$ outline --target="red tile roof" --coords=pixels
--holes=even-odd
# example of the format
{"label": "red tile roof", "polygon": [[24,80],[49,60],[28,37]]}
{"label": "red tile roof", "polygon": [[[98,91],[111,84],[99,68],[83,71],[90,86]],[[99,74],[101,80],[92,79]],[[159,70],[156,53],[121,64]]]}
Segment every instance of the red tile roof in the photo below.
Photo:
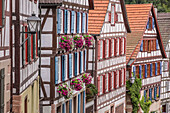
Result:
{"label": "red tile roof", "polygon": [[152,11],[152,13],[156,21],[156,26],[158,37],[158,39],[161,50],[163,57],[167,57],[166,56],[162,42],[162,40],[159,29],[156,18],[154,10],[153,10],[154,8],[152,4],[130,4],[126,5],[127,14],[129,22],[130,27],[131,29],[131,33],[127,35],[127,44],[126,57],[127,65],[130,59],[131,59],[135,60],[138,53],[140,49],[141,40],[143,39],[143,35],[146,29],[146,26],[147,24],[150,11]]}
{"label": "red tile roof", "polygon": [[[105,20],[105,16],[107,11],[109,2],[111,0],[94,0],[94,10],[89,10],[89,15],[88,32],[91,34],[100,34],[101,30],[102,27]],[[129,26],[127,17],[126,12],[125,3],[124,5],[124,0],[120,0],[121,6],[123,12],[123,16],[125,23],[126,28],[128,32],[130,32],[130,28]]]}

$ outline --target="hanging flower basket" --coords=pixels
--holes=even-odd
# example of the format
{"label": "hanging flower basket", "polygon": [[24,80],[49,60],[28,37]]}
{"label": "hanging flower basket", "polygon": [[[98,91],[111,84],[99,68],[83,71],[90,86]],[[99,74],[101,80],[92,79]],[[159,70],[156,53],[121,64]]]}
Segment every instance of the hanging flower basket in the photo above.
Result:
{"label": "hanging flower basket", "polygon": [[92,78],[91,74],[87,73],[86,73],[82,75],[82,79],[86,86],[90,84],[91,84]]}
{"label": "hanging flower basket", "polygon": [[73,79],[70,84],[72,88],[73,89],[77,91],[80,91],[83,87],[83,83],[81,79]]}
{"label": "hanging flower basket", "polygon": [[63,37],[62,35],[59,43],[59,44],[61,48],[66,50],[67,51],[72,50],[74,45],[73,46],[73,41],[71,36],[65,35]]}
{"label": "hanging flower basket", "polygon": [[64,84],[59,85],[57,89],[57,93],[58,92],[61,97],[62,95],[65,99],[69,99],[72,95],[73,92],[71,88],[70,89],[68,85],[64,83]]}
{"label": "hanging flower basket", "polygon": [[83,36],[81,35],[77,35],[73,37],[74,43],[76,48],[81,48],[85,45],[85,41]]}
{"label": "hanging flower basket", "polygon": [[84,36],[85,42],[87,47],[90,47],[94,42],[94,37],[89,34],[85,35]]}

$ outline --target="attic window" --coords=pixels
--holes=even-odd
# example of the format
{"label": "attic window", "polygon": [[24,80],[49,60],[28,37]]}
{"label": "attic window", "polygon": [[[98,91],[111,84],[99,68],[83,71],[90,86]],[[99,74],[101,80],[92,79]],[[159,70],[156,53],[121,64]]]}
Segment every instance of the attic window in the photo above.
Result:
{"label": "attic window", "polygon": [[146,29],[151,30],[153,29],[153,21],[152,23],[153,19],[152,21],[152,16],[150,16],[148,21]]}
{"label": "attic window", "polygon": [[111,24],[114,25],[115,23],[115,5],[112,5],[111,8]]}

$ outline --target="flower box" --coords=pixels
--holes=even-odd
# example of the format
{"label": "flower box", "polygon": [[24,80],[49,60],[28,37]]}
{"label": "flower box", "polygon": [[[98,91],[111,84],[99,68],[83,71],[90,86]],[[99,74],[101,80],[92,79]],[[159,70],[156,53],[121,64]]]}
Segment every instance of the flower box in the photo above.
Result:
{"label": "flower box", "polygon": [[80,91],[83,87],[83,83],[81,79],[73,79],[70,84],[70,85],[73,90]]}
{"label": "flower box", "polygon": [[73,44],[73,40],[71,36],[65,35],[63,37],[62,35],[59,43],[59,44],[61,48],[61,49],[65,49],[67,51],[71,51],[73,49],[74,45]]}
{"label": "flower box", "polygon": [[75,47],[77,48],[81,48],[79,49],[83,48],[84,44],[85,46],[85,41],[83,36],[81,35],[77,35],[73,37]]}
{"label": "flower box", "polygon": [[73,92],[71,88],[69,88],[69,87],[66,83],[62,83],[64,84],[59,85],[57,89],[57,93],[58,92],[60,97],[62,97],[62,95],[65,99],[69,99],[71,97]]}
{"label": "flower box", "polygon": [[82,75],[83,84],[84,82],[86,86],[89,84],[91,84],[92,78],[91,74],[87,73],[86,73]]}
{"label": "flower box", "polygon": [[85,35],[84,34],[85,43],[87,47],[91,47],[89,46],[93,45],[94,41],[94,37],[89,34]]}

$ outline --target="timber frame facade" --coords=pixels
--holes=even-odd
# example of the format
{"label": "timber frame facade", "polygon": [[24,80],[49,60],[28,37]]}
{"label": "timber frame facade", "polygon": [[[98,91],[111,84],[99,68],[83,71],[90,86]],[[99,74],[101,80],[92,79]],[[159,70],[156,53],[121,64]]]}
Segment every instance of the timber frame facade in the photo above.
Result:
{"label": "timber frame facade", "polygon": [[[89,25],[88,23],[89,32],[91,35],[92,33],[95,38],[95,42],[94,46],[88,48],[87,55],[88,55],[87,64],[87,71],[91,73],[93,73],[92,74],[94,78],[94,83],[98,89],[98,94],[95,99],[94,102],[94,105],[89,105],[86,109],[86,110],[91,111],[98,113],[124,113],[125,111],[125,102],[126,86],[125,88],[126,74],[126,34],[131,32],[129,27],[127,18],[125,5],[123,0],[104,0],[100,1],[98,0],[94,0],[94,10],[90,10],[89,13]],[[93,103],[93,102],[89,102],[89,103]]]}
{"label": "timber frame facade", "polygon": [[11,31],[11,41],[12,39],[11,46],[11,58],[12,56],[11,69],[12,73],[11,74],[11,82],[12,88],[11,86],[12,100],[12,108],[11,112],[16,113],[22,113],[20,112],[27,113],[34,113],[39,112],[39,75],[38,77],[39,69],[39,56],[38,51],[39,31],[35,34],[30,34],[26,32],[30,32],[29,31],[26,19],[34,13],[37,17],[38,15],[38,7],[39,1],[37,0],[10,0],[12,16],[11,21],[12,24],[10,25]]}
{"label": "timber frame facade", "polygon": [[167,57],[167,59],[164,59],[163,64],[162,80],[161,83],[161,98],[162,112],[168,112],[166,113],[170,112],[170,73],[169,75],[170,69],[170,61],[169,63],[170,59],[170,31],[169,33],[170,27],[169,25],[170,21],[170,13],[158,13],[158,22],[162,38],[163,42],[163,43]]}
{"label": "timber frame facade", "polygon": [[[126,5],[127,13],[130,24],[129,22],[132,32],[132,33],[127,35],[127,53],[126,57],[127,69],[127,80],[133,76],[133,75],[137,77],[142,79],[142,88],[140,92],[141,94],[141,99],[143,95],[145,99],[145,102],[148,98],[152,103],[150,107],[150,111],[149,112],[155,111],[160,112],[161,110],[161,99],[160,101],[161,93],[161,80],[163,73],[163,66],[164,58],[166,58],[166,54],[164,48],[159,28],[158,26],[156,14],[154,8],[152,4],[135,4],[133,5]],[[132,109],[132,107],[130,107],[131,103],[129,95],[127,93],[127,105],[126,112],[130,113]],[[141,108],[140,108],[138,112],[143,112]]]}
{"label": "timber frame facade", "polygon": [[59,96],[59,93],[57,93],[57,87],[65,82],[69,87],[71,80],[77,78],[81,78],[81,75],[86,72],[86,68],[87,52],[86,48],[78,49],[74,49],[68,52],[60,48],[59,43],[61,36],[67,35],[74,36],[78,34],[83,35],[88,33],[88,10],[93,8],[93,0],[53,0],[49,2],[45,0],[40,0],[40,18],[42,19],[41,28],[41,69],[40,84],[41,82],[40,90],[41,90],[40,94],[41,102],[40,100],[41,112],[44,113],[50,112],[53,113],[85,113],[85,95],[86,97],[85,87],[80,91],[73,91],[73,96],[69,99],[64,99],[64,97]]}
{"label": "timber frame facade", "polygon": [[10,6],[10,1],[8,0],[0,0],[0,113],[9,113],[10,111],[10,98],[11,100],[10,85],[11,87],[10,80],[11,80],[10,78],[11,70],[10,72],[11,66],[11,58],[10,49],[11,45],[10,34],[10,28],[11,20],[10,22],[11,17]]}

